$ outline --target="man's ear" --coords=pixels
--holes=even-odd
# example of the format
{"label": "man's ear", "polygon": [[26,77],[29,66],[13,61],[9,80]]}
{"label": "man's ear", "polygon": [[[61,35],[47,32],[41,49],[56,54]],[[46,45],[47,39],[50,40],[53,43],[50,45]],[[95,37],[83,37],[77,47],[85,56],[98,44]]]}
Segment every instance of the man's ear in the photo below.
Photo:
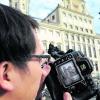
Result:
{"label": "man's ear", "polygon": [[10,79],[9,73],[10,73],[12,67],[10,62],[4,62],[0,63],[0,88],[1,88],[6,91],[12,91],[14,88],[14,86],[11,80]]}

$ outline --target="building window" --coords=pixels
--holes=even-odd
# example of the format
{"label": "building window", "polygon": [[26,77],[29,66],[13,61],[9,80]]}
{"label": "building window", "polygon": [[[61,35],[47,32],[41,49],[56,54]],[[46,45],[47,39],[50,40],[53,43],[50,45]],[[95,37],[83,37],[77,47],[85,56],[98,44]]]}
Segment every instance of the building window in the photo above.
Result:
{"label": "building window", "polygon": [[88,29],[85,29],[87,33],[88,33]]}
{"label": "building window", "polygon": [[78,9],[79,6],[77,4],[73,4],[73,7],[76,9]]}
{"label": "building window", "polygon": [[90,59],[91,62],[94,67],[93,61],[94,60]]}
{"label": "building window", "polygon": [[78,34],[77,36],[77,40],[80,41],[80,38]]}
{"label": "building window", "polygon": [[90,19],[89,21],[90,25],[92,22]]}
{"label": "building window", "polygon": [[89,45],[88,47],[89,57],[92,57],[91,47]]}
{"label": "building window", "polygon": [[73,41],[74,39],[74,35],[71,35],[72,39]]}
{"label": "building window", "polygon": [[81,38],[83,39],[83,42],[85,42],[85,37]]}
{"label": "building window", "polygon": [[9,0],[9,6],[13,7],[12,6],[12,0]]}
{"label": "building window", "polygon": [[80,29],[83,33],[83,28],[81,28]]}
{"label": "building window", "polygon": [[69,7],[69,5],[66,5],[67,10]]}
{"label": "building window", "polygon": [[65,22],[64,24],[67,29],[67,24]]}
{"label": "building window", "polygon": [[53,15],[52,18],[52,20],[55,20],[55,15]]}
{"label": "building window", "polygon": [[72,18],[72,16],[73,15],[69,14],[69,17]]}
{"label": "building window", "polygon": [[73,29],[73,27],[74,26],[70,25],[70,28]]}
{"label": "building window", "polygon": [[94,39],[92,39],[92,43],[94,44]]}
{"label": "building window", "polygon": [[22,7],[23,5],[23,9],[25,9],[25,5],[23,3]]}
{"label": "building window", "polygon": [[90,43],[90,39],[88,37],[88,43]]}
{"label": "building window", "polygon": [[84,21],[85,22],[87,23],[87,20],[85,18]]}
{"label": "building window", "polygon": [[74,19],[77,20],[77,16],[74,16]]}
{"label": "building window", "polygon": [[85,6],[86,5],[82,4],[82,12],[84,12]]}
{"label": "building window", "polygon": [[86,56],[87,55],[86,50],[86,45],[83,45],[83,52]]}
{"label": "building window", "polygon": [[95,63],[96,71],[98,71],[98,62],[96,61]]}
{"label": "building window", "polygon": [[65,40],[68,39],[68,34],[65,34]]}
{"label": "building window", "polygon": [[91,35],[93,32],[91,29],[90,31]]}
{"label": "building window", "polygon": [[93,49],[94,56],[96,59],[96,50],[94,46]]}
{"label": "building window", "polygon": [[48,22],[50,22],[49,18],[47,21]]}
{"label": "building window", "polygon": [[79,17],[80,21],[82,21],[82,19],[83,18]]}
{"label": "building window", "polygon": [[75,29],[78,30],[78,26],[75,26]]}
{"label": "building window", "polygon": [[98,44],[100,44],[100,40],[98,40]]}
{"label": "building window", "polygon": [[19,3],[15,2],[15,9],[18,9],[18,4]]}

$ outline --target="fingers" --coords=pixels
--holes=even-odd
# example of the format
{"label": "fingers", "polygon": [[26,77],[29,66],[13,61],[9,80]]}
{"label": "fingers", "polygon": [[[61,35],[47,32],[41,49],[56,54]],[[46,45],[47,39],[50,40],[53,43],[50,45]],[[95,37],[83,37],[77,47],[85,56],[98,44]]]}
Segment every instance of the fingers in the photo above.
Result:
{"label": "fingers", "polygon": [[72,100],[72,99],[71,95],[67,92],[65,92],[63,96],[63,99],[66,100]]}

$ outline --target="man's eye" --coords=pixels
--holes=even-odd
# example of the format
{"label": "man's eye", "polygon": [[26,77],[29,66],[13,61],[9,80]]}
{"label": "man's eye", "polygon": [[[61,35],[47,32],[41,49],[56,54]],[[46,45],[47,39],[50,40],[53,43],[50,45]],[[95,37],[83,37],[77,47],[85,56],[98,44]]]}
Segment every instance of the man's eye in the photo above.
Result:
{"label": "man's eye", "polygon": [[42,63],[42,58],[39,58],[39,62]]}

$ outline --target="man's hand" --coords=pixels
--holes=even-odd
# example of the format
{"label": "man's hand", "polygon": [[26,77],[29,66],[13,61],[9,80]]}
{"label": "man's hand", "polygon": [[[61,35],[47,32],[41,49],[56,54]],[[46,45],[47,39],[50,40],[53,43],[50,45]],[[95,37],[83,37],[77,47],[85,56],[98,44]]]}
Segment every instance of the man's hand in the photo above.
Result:
{"label": "man's hand", "polygon": [[72,99],[71,95],[67,92],[65,92],[63,96],[63,100],[72,100]]}

